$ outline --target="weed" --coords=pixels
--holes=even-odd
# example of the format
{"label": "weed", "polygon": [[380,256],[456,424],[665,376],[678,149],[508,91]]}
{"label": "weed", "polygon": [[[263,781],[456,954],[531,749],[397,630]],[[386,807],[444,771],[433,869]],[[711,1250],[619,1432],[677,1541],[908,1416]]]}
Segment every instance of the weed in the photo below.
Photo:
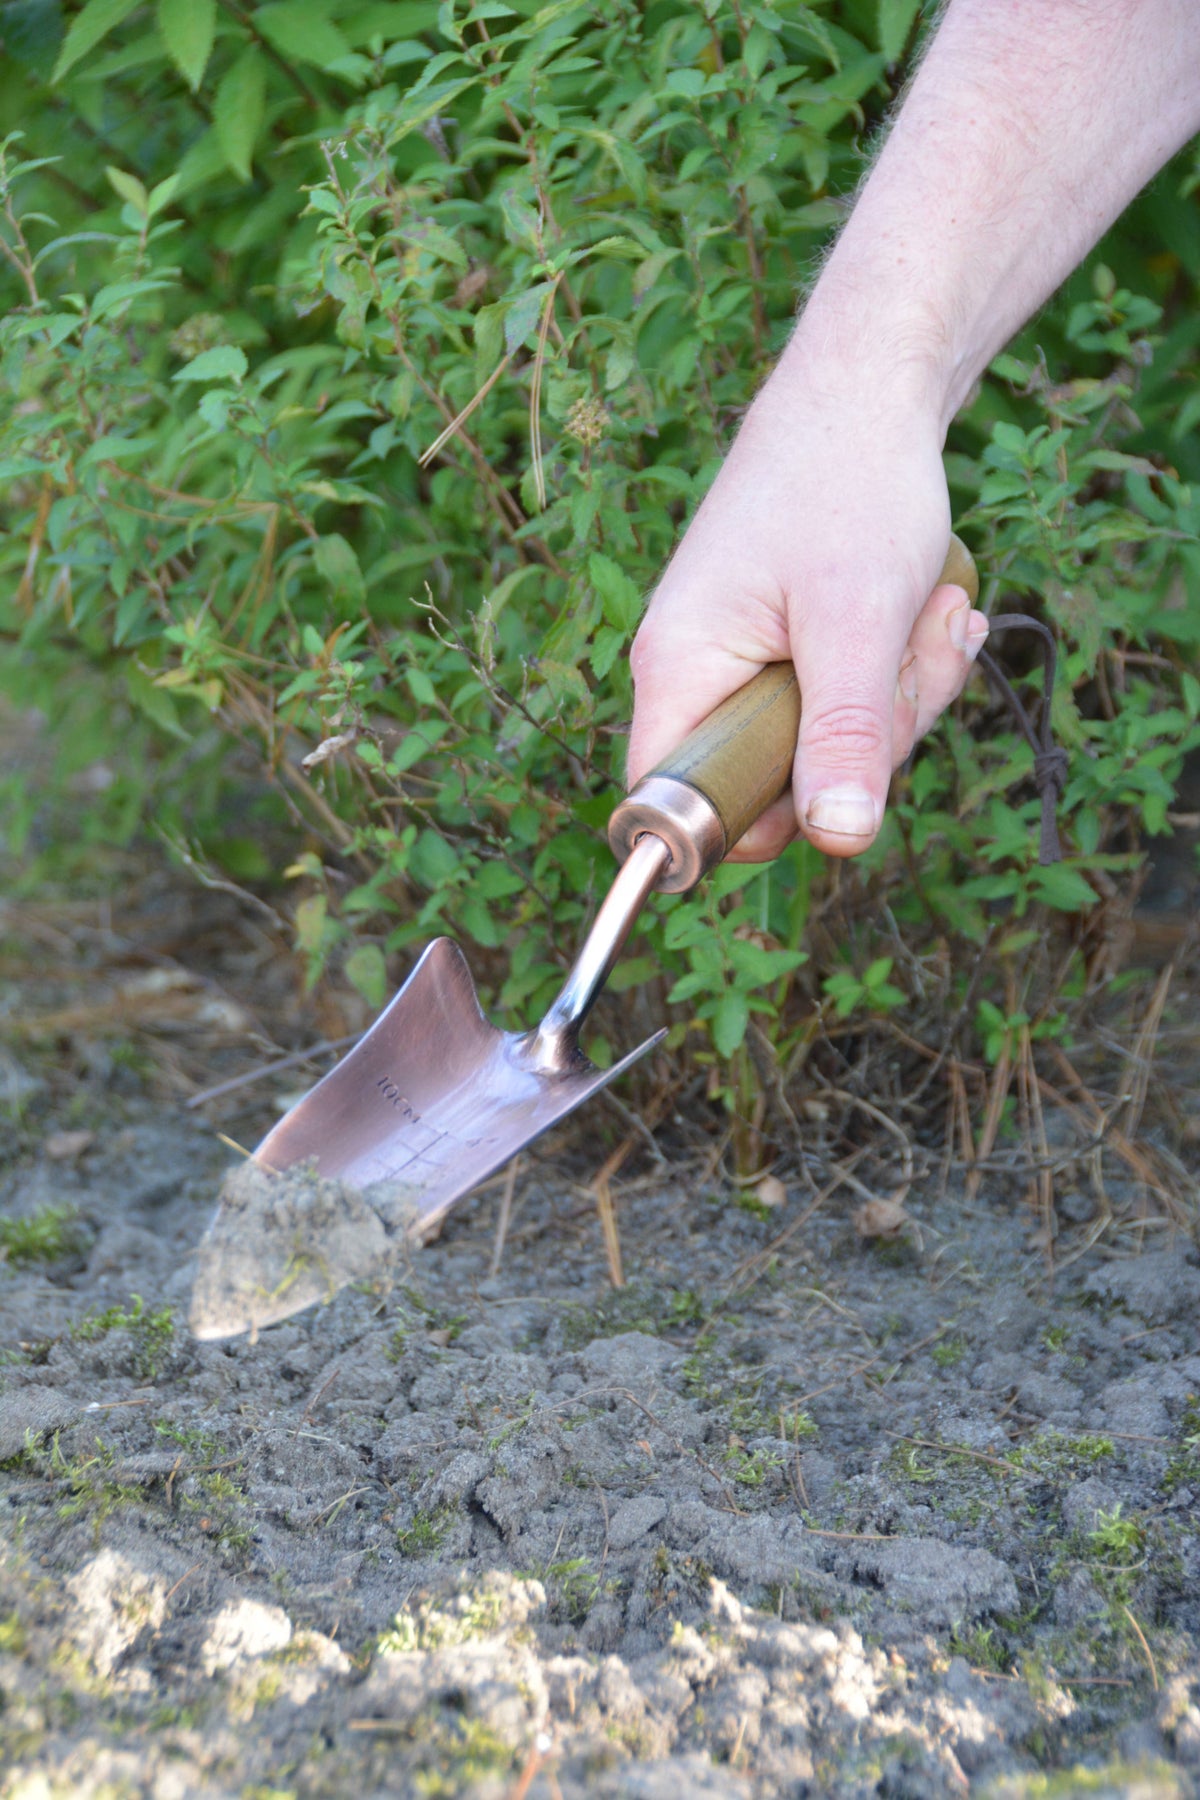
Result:
{"label": "weed", "polygon": [[539,1576],[546,1586],[551,1615],[557,1622],[579,1625],[587,1618],[600,1591],[600,1576],[592,1569],[589,1559],[580,1557],[549,1563]]}
{"label": "weed", "polygon": [[374,1647],[379,1654],[399,1654],[435,1649],[493,1635],[501,1629],[510,1611],[509,1597],[502,1583],[489,1584],[485,1579],[441,1608],[431,1601],[421,1601],[414,1608],[406,1607],[396,1615],[392,1628],[378,1637]]}
{"label": "weed", "polygon": [[[391,1335],[386,1354],[389,1361],[398,1362],[413,1341],[432,1342],[443,1348],[455,1342],[467,1323],[468,1314],[451,1315],[444,1312],[412,1288],[408,1287],[401,1290],[405,1304],[399,1308],[399,1319]],[[424,1328],[421,1339],[414,1339],[419,1325]]]}
{"label": "weed", "polygon": [[1097,1511],[1096,1525],[1087,1535],[1089,1547],[1097,1558],[1120,1567],[1127,1566],[1139,1560],[1146,1541],[1145,1527],[1135,1519],[1124,1516],[1122,1505],[1119,1501],[1111,1512]]}
{"label": "weed", "polygon": [[774,1452],[762,1449],[751,1452],[741,1445],[730,1445],[723,1454],[723,1462],[737,1484],[752,1487],[760,1487],[766,1482],[770,1474],[782,1465],[782,1457]]}
{"label": "weed", "polygon": [[1073,1436],[1053,1430],[1046,1430],[1024,1445],[1015,1446],[1006,1453],[1006,1460],[1013,1468],[1046,1476],[1070,1475],[1082,1467],[1090,1466],[1116,1454],[1113,1440],[1100,1434],[1083,1433]]}
{"label": "weed", "polygon": [[130,1336],[132,1371],[137,1378],[148,1381],[155,1380],[174,1339],[174,1320],[169,1306],[149,1314],[140,1295],[133,1295],[128,1311],[115,1305],[97,1314],[89,1314],[72,1326],[71,1337],[79,1341],[92,1343],[110,1332],[125,1332]]}
{"label": "weed", "polygon": [[59,1433],[52,1439],[47,1472],[68,1491],[68,1497],[60,1501],[57,1508],[58,1516],[65,1520],[90,1518],[95,1542],[99,1543],[104,1524],[119,1509],[140,1504],[143,1498],[141,1488],[120,1481],[113,1474],[117,1459],[115,1450],[96,1437],[95,1454],[90,1457],[80,1453],[68,1461],[61,1448]]}
{"label": "weed", "polygon": [[977,1625],[965,1634],[956,1631],[951,1635],[948,1646],[951,1653],[965,1658],[971,1666],[1003,1673],[1010,1667],[1011,1658],[1005,1645],[997,1639],[994,1628]]}
{"label": "weed", "polygon": [[516,1750],[479,1719],[460,1716],[449,1722],[442,1718],[425,1721],[428,1728],[420,1732],[424,1753],[436,1762],[413,1772],[412,1791],[423,1800],[459,1800],[459,1796],[493,1785],[497,1776],[508,1773],[516,1760]]}
{"label": "weed", "polygon": [[432,1512],[417,1511],[408,1526],[396,1531],[396,1545],[402,1555],[413,1558],[430,1555],[440,1546],[455,1515],[455,1507],[444,1506]]}
{"label": "weed", "polygon": [[182,1427],[164,1418],[153,1422],[153,1429],[156,1435],[187,1450],[200,1463],[210,1463],[224,1460],[227,1455],[226,1449],[217,1438],[197,1427]]}
{"label": "weed", "polygon": [[22,1656],[27,1640],[27,1634],[19,1614],[14,1611],[0,1618],[0,1654],[14,1656]]}
{"label": "weed", "polygon": [[938,1341],[931,1350],[931,1358],[937,1367],[946,1369],[956,1366],[966,1354],[967,1346],[965,1339],[960,1336],[948,1336]]}
{"label": "weed", "polygon": [[937,1470],[922,1457],[928,1453],[914,1445],[906,1443],[898,1443],[891,1452],[889,1459],[900,1477],[907,1480],[924,1483],[936,1479]]}
{"label": "weed", "polygon": [[87,1242],[87,1234],[76,1208],[47,1206],[25,1216],[0,1218],[0,1254],[15,1266],[40,1262],[53,1263],[78,1254]]}
{"label": "weed", "polygon": [[705,1306],[699,1294],[690,1288],[672,1292],[667,1309],[667,1317],[671,1324],[680,1326],[698,1324],[702,1322],[705,1316]]}
{"label": "weed", "polygon": [[1184,1485],[1200,1485],[1200,1397],[1189,1396],[1184,1406],[1178,1436],[1178,1447],[1169,1458],[1163,1481],[1164,1492],[1172,1493]]}

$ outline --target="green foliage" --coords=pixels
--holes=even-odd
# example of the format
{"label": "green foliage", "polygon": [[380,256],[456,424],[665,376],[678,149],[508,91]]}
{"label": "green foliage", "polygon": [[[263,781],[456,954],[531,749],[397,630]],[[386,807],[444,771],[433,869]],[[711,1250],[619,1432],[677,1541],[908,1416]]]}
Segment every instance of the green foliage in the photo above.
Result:
{"label": "green foliage", "polygon": [[72,1208],[48,1206],[24,1216],[0,1218],[0,1255],[15,1265],[43,1262],[53,1262],[78,1253],[86,1239],[78,1213]]}
{"label": "green foliage", "polygon": [[396,1531],[396,1544],[401,1554],[408,1557],[418,1557],[432,1554],[441,1544],[454,1517],[454,1507],[444,1506],[434,1511],[417,1510],[408,1526]]}
{"label": "green foliage", "polygon": [[859,977],[849,971],[838,971],[828,977],[824,984],[824,994],[832,1001],[835,1016],[840,1019],[847,1018],[861,1007],[869,1011],[886,1013],[902,1007],[905,1002],[904,992],[888,980],[894,965],[893,957],[884,956],[873,960]]}
{"label": "green foliage", "polygon": [[1145,1529],[1137,1520],[1124,1517],[1119,1502],[1110,1512],[1098,1511],[1096,1527],[1088,1533],[1088,1543],[1097,1558],[1122,1568],[1139,1560],[1146,1539]]}
{"label": "green foliage", "polygon": [[[246,9],[202,0],[91,0],[65,17],[54,0],[17,0],[0,70],[0,104],[14,131],[0,155],[0,629],[3,687],[55,719],[64,779],[91,759],[111,758],[116,778],[72,823],[71,844],[125,842],[151,815],[167,836],[242,880],[271,872],[257,836],[228,828],[231,738],[252,752],[266,784],[253,803],[287,837],[298,954],[312,983],[335,967],[377,1006],[411,946],[447,929],[473,945],[491,1004],[516,1023],[546,1007],[612,869],[602,830],[619,788],[631,693],[625,653],[645,595],[717,467],[739,412],[790,331],[796,299],[860,169],[863,134],[884,115],[920,21],[917,0],[770,8],[677,0],[440,5],[433,0],[280,0]],[[954,433],[948,463],[957,514],[990,587],[1045,610],[1063,646],[1054,724],[1072,754],[1062,866],[1037,866],[1029,749],[991,714],[980,688],[896,783],[896,804],[873,855],[838,877],[847,931],[836,969],[805,967],[804,932],[828,877],[803,845],[763,873],[726,869],[700,896],[649,915],[598,1016],[598,1061],[627,1030],[619,994],[656,981],[674,1052],[711,1065],[710,1093],[739,1119],[738,1164],[754,1169],[765,1059],[782,1075],[807,1054],[805,1016],[823,992],[833,1030],[858,1030],[923,998],[921,966],[879,953],[880,905],[910,942],[977,946],[1005,925],[975,1002],[991,1055],[1014,1025],[1007,981],[1037,958],[1048,914],[1081,914],[1165,820],[1184,754],[1200,742],[1197,504],[1200,237],[1177,171],[1168,172],[1055,308],[999,362]],[[9,849],[20,851],[35,825],[27,797],[1,787]]]}
{"label": "green foliage", "polygon": [[71,1328],[71,1336],[78,1341],[93,1342],[112,1332],[127,1333],[130,1341],[132,1372],[139,1378],[154,1381],[174,1339],[174,1320],[169,1306],[148,1314],[141,1296],[133,1295],[128,1310],[116,1305],[94,1314],[87,1315]]}

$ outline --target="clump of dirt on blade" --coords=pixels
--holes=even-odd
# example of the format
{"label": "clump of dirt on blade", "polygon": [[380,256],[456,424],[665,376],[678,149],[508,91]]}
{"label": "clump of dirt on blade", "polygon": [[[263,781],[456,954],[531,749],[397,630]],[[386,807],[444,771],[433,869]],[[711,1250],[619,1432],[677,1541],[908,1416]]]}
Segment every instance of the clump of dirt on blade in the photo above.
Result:
{"label": "clump of dirt on blade", "polygon": [[[256,1332],[313,1304],[330,1300],[347,1283],[385,1273],[405,1235],[405,1224],[417,1226],[417,1210],[408,1211],[391,1184],[376,1184],[366,1191],[344,1181],[323,1179],[308,1165],[275,1172],[251,1159],[234,1168],[222,1183],[217,1213],[199,1248],[189,1322],[196,1339],[209,1340]],[[401,1228],[391,1237],[380,1219],[383,1201],[389,1218]]]}

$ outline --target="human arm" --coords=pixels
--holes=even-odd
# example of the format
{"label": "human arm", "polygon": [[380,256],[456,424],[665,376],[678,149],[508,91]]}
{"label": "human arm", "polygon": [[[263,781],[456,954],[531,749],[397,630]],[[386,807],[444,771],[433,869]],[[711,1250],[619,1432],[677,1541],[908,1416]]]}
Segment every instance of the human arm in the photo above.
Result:
{"label": "human arm", "polygon": [[798,827],[830,854],[854,854],[870,843],[881,821],[891,770],[962,687],[987,628],[956,588],[932,589],[945,554],[951,516],[940,456],[949,422],[987,362],[1076,265],[1152,173],[1200,127],[1200,7],[1187,0],[951,0],[881,152],[789,342],[656,591],[631,653],[637,695],[628,761],[634,782],[725,697],[770,661],[794,660],[804,704],[792,790],[744,837],[736,857],[756,861],[778,853]]}

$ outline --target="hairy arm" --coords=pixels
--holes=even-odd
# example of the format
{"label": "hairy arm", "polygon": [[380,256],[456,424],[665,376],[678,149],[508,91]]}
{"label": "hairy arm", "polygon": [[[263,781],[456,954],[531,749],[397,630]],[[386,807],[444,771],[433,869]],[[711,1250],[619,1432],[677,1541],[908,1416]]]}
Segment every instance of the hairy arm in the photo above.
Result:
{"label": "hairy arm", "polygon": [[770,660],[794,659],[804,705],[792,790],[742,840],[743,861],[775,855],[800,826],[821,848],[843,856],[866,848],[880,825],[891,770],[961,688],[987,629],[956,588],[931,590],[946,551],[950,514],[940,455],[949,420],[988,361],[1082,258],[1142,185],[1200,126],[1200,9],[1195,0],[950,0],[877,160],[776,370],[750,409],[734,447],[663,577],[632,650],[636,700],[628,773],[636,780],[719,702]]}

